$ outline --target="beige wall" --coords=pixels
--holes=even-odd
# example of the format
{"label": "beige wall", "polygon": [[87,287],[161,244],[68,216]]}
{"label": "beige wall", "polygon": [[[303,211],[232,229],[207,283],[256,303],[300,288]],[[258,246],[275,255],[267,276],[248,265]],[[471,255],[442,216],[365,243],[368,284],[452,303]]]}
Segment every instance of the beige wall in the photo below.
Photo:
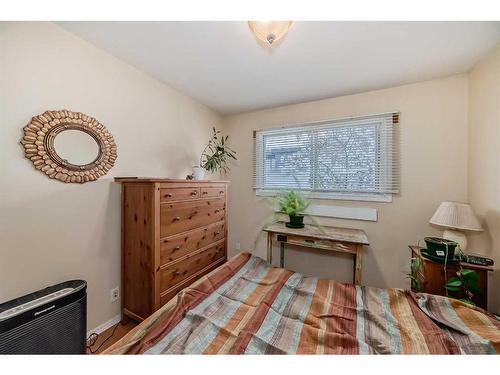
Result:
{"label": "beige wall", "polygon": [[[66,279],[83,278],[89,282],[89,329],[101,324],[119,313],[119,303],[110,303],[109,290],[119,285],[119,186],[112,181],[113,176],[129,175],[183,177],[197,159],[212,125],[221,123],[219,116],[212,111],[50,23],[0,23],[0,150],[0,302]],[[500,53],[498,51],[474,69],[470,76],[470,96],[467,75],[463,75],[366,93],[266,110],[228,117],[222,121],[239,158],[229,177],[230,255],[235,255],[238,242],[242,249],[251,249],[263,222],[272,211],[268,204],[256,198],[251,186],[252,156],[252,130],[286,124],[398,110],[401,114],[402,190],[392,203],[322,201],[326,204],[378,208],[378,223],[322,218],[322,223],[366,229],[372,245],[367,249],[363,272],[364,284],[379,286],[408,286],[404,274],[409,266],[408,244],[416,243],[426,235],[441,233],[426,223],[441,200],[470,200],[488,228],[487,233],[471,237],[471,247],[500,261],[498,247],[500,229],[498,156],[499,142]],[[64,108],[87,113],[104,123],[114,136],[118,146],[118,161],[108,175],[96,182],[82,185],[65,184],[46,178],[25,159],[19,142],[23,127],[32,116],[46,110]],[[317,252],[311,254],[291,249],[287,254],[287,266],[300,272],[349,281],[352,263],[348,257],[333,257]],[[490,293],[492,310],[499,312],[500,298]],[[265,244],[261,237],[254,252],[265,257]],[[492,286],[500,289],[499,276],[495,275]]]}
{"label": "beige wall", "polygon": [[[207,139],[212,125],[217,125],[220,120],[217,114],[194,101],[50,23],[0,23],[0,244],[0,302],[67,279],[80,278],[88,280],[88,328],[93,328],[119,314],[119,302],[110,303],[110,289],[119,285],[120,187],[113,182],[113,177],[126,175],[184,177],[196,161]],[[118,159],[110,173],[96,182],[79,185],[62,183],[45,177],[25,158],[19,141],[22,135],[22,127],[28,123],[31,117],[49,109],[67,109],[87,113],[102,122],[114,136],[118,147]]]}
{"label": "beige wall", "polygon": [[469,236],[470,241],[469,245],[470,249],[494,259],[496,263],[496,272],[490,277],[489,294],[489,305],[491,310],[500,313],[500,274],[499,270],[500,258],[500,47],[475,66],[469,75],[469,175],[469,198],[471,203],[486,229],[483,233],[473,234]]}
{"label": "beige wall", "polygon": [[[424,236],[441,233],[429,225],[428,220],[442,200],[456,200],[463,201],[467,199],[467,130],[468,82],[466,74],[453,77],[354,95],[294,105],[233,116],[223,119],[224,130],[229,134],[231,145],[238,151],[239,161],[230,172],[229,218],[230,255],[235,254],[237,242],[241,244],[241,249],[251,249],[262,224],[271,212],[270,205],[257,199],[252,188],[252,130],[280,125],[346,117],[352,115],[364,115],[392,111],[401,111],[401,125],[402,188],[400,194],[390,203],[334,201],[323,201],[327,204],[347,206],[377,208],[379,217],[378,222],[369,222],[322,218],[321,223],[364,229],[372,245],[367,249],[363,269],[363,284],[383,287],[398,287],[409,286],[405,277],[409,264],[408,244],[417,244]],[[286,266],[303,273],[343,280],[351,280],[352,261],[347,257],[334,257],[320,253],[310,253],[291,250],[287,253]],[[265,241],[262,235],[253,253],[265,257]],[[277,248],[273,258],[277,262]]]}

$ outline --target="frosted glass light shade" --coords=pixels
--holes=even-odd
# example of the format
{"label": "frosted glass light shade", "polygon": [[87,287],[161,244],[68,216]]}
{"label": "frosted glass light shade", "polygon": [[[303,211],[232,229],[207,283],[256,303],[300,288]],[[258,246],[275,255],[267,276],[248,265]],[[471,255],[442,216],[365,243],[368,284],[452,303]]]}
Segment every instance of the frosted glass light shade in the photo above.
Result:
{"label": "frosted glass light shade", "polygon": [[275,42],[283,38],[291,26],[294,21],[248,21],[249,28],[250,28],[257,38],[268,45],[271,45]]}
{"label": "frosted glass light shade", "polygon": [[483,229],[471,206],[467,203],[443,201],[429,221],[432,224],[448,228],[463,230],[478,231],[482,231]]}

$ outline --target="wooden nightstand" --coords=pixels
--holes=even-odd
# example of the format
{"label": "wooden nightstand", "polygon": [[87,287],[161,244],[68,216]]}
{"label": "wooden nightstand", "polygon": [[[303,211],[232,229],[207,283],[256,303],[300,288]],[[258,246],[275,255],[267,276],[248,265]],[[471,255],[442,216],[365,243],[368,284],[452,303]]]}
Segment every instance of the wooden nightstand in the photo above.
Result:
{"label": "wooden nightstand", "polygon": [[423,248],[416,246],[409,246],[411,253],[411,257],[419,257],[422,261],[421,269],[415,275],[422,283],[422,290],[412,290],[416,292],[421,292],[440,295],[446,295],[446,291],[444,288],[445,281],[456,274],[460,267],[475,270],[479,277],[478,284],[482,292],[479,294],[474,296],[473,301],[477,306],[482,308],[487,309],[487,273],[494,270],[492,268],[461,262],[453,264],[448,264],[446,268],[447,279],[445,277],[444,265],[426,258],[421,255],[420,250]]}

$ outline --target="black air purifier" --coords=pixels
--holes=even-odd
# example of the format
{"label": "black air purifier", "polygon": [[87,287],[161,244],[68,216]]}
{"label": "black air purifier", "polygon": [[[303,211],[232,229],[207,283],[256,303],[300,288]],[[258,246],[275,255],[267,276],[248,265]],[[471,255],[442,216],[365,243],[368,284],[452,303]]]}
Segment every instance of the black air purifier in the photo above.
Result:
{"label": "black air purifier", "polygon": [[85,354],[86,348],[86,282],[81,280],[70,280],[35,292],[4,303],[0,304],[0,354]]}

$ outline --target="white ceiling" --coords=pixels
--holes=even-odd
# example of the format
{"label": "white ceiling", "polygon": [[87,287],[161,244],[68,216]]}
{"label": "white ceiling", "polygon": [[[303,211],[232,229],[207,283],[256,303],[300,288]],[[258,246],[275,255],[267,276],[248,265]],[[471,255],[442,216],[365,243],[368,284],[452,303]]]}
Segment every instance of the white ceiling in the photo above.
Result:
{"label": "white ceiling", "polygon": [[466,72],[482,57],[500,43],[500,22],[295,22],[286,37],[271,50],[257,43],[245,21],[194,22],[57,22],[64,28],[187,95],[192,97],[223,115],[231,114],[383,88]]}

